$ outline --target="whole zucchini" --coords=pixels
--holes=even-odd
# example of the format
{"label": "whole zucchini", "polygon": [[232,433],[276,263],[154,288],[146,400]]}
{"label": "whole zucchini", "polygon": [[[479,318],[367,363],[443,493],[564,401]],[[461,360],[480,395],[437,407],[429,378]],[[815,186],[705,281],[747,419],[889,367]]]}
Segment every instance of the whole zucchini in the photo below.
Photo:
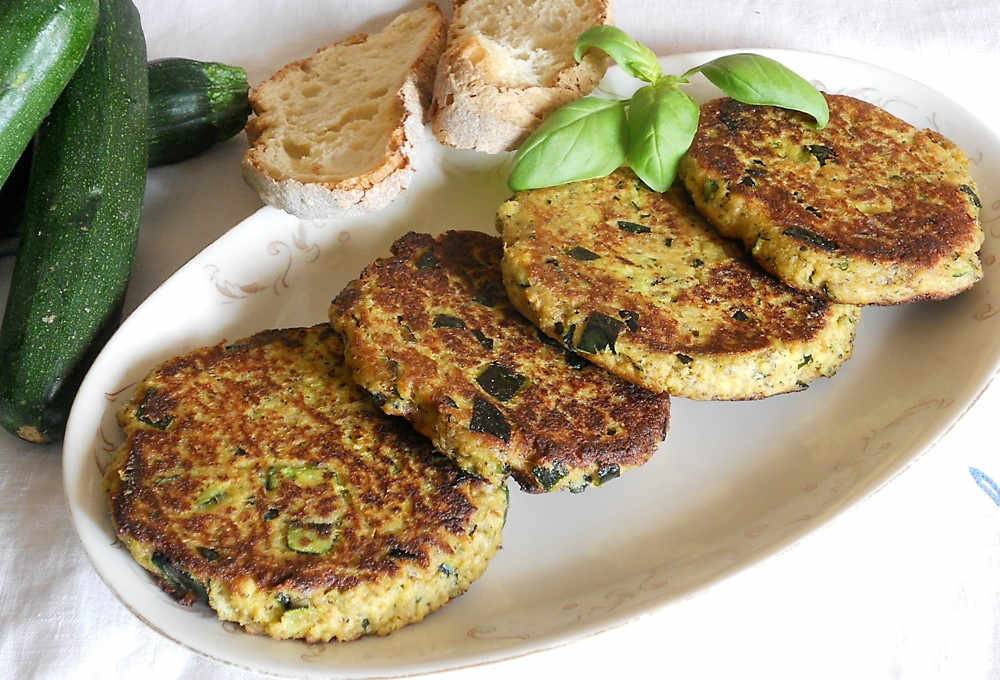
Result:
{"label": "whole zucchini", "polygon": [[87,55],[39,130],[28,189],[23,232],[0,336],[0,425],[29,441],[46,442],[60,437],[73,395],[93,355],[117,322],[133,259],[145,183],[148,91],[145,42],[136,8],[130,0],[101,0],[97,27]]}
{"label": "whole zucchini", "polygon": [[[149,112],[148,144],[149,148],[148,167],[173,163],[196,156],[210,147],[239,133],[244,127],[250,112],[248,97],[249,88],[245,71],[241,67],[181,58],[168,58],[148,62]],[[18,234],[32,154],[30,146],[24,152],[0,190],[0,239]],[[7,254],[0,244],[0,256]]]}
{"label": "whole zucchini", "polygon": [[149,167],[182,161],[197,155],[213,145],[234,136],[244,128],[250,112],[247,77],[244,69],[236,66],[178,58],[168,58],[149,62]]}
{"label": "whole zucchini", "polygon": [[98,15],[98,0],[3,0],[0,4],[0,184],[4,183],[37,129],[82,61],[93,35]]}

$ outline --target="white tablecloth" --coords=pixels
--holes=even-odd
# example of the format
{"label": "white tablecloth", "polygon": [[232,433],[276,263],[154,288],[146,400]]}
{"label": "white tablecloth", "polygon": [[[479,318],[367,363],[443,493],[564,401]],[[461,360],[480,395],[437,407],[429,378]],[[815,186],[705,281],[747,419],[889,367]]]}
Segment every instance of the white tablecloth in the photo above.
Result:
{"label": "white tablecloth", "polygon": [[[492,678],[565,672],[577,676],[888,678],[1000,678],[1000,495],[988,478],[1000,480],[994,413],[1000,412],[1000,384],[995,384],[946,439],[885,489],[782,554],[699,595],[616,630],[545,653],[461,672],[463,677]],[[0,431],[0,678],[242,678],[250,675],[203,659],[158,636],[124,609],[90,568],[68,519],[63,497],[59,446],[31,447]],[[778,47],[830,52],[880,64],[934,86],[986,120],[996,120],[1000,104],[1000,2],[996,0],[843,0],[821,3],[784,1],[670,2],[614,0],[616,23],[661,53],[733,47]],[[213,0],[219,19],[210,23],[186,21],[186,9],[201,5],[198,0],[140,1],[151,57],[178,55],[227,61],[226,24],[254,15],[305,11],[305,0]],[[258,206],[251,191],[238,188],[236,201],[225,204],[211,233],[188,233],[177,223],[169,230],[146,224],[127,307],[133,308],[186,259]],[[346,3],[315,28],[316,45],[374,25],[408,3],[395,1]],[[191,185],[206,161],[198,160],[155,172],[146,204],[187,200],[170,189]],[[278,33],[247,66],[256,81],[290,56]],[[213,162],[226,157],[235,169],[244,142],[236,140],[213,152]],[[4,297],[13,261],[0,259],[0,298]],[[724,620],[706,612],[730,611]]]}

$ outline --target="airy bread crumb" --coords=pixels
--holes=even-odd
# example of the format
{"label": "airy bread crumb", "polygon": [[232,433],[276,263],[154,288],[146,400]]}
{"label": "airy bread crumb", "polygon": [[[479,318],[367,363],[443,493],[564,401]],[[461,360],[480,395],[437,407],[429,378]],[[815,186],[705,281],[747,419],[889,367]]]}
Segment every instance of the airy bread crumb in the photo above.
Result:
{"label": "airy bread crumb", "polygon": [[359,34],[319,50],[309,58],[288,64],[251,92],[250,101],[256,115],[245,129],[251,145],[243,160],[244,176],[265,202],[303,218],[324,218],[345,210],[374,210],[386,206],[409,182],[412,172],[409,154],[429,102],[434,70],[444,43],[445,20],[437,6],[429,3],[420,9],[399,15],[382,31],[373,35]]}

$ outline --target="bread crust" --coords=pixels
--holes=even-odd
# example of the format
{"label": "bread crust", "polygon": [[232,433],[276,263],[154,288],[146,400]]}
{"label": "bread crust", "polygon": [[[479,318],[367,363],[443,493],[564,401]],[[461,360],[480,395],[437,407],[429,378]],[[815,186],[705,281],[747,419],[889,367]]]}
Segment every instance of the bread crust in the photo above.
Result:
{"label": "bread crust", "polygon": [[[413,171],[410,155],[417,137],[427,117],[436,65],[444,45],[445,20],[436,4],[428,3],[423,8],[435,12],[437,25],[427,37],[418,57],[396,94],[404,113],[390,137],[385,156],[378,165],[363,174],[335,182],[308,182],[278,174],[268,166],[257,140],[271,128],[267,115],[269,109],[262,99],[259,89],[265,84],[279,81],[292,71],[301,69],[312,57],[289,63],[250,93],[250,104],[256,116],[247,125],[246,132],[250,147],[243,158],[243,177],[258,193],[264,202],[302,218],[311,219],[325,218],[343,212],[366,212],[384,208],[409,184]],[[353,45],[365,43],[369,36],[361,32],[333,45]],[[318,49],[318,53],[330,46]]]}
{"label": "bread crust", "polygon": [[[451,30],[447,45],[439,63],[434,85],[434,99],[431,110],[432,131],[441,143],[454,147],[492,153],[513,150],[538,126],[547,114],[559,107],[592,91],[603,77],[608,65],[608,57],[598,50],[591,50],[581,62],[562,69],[550,86],[509,86],[502,83],[496,72],[497,63],[490,57],[488,48],[480,35],[458,36]],[[595,0],[600,7],[598,24],[610,23],[609,3],[605,0]],[[464,2],[456,2],[455,14],[460,12]]]}

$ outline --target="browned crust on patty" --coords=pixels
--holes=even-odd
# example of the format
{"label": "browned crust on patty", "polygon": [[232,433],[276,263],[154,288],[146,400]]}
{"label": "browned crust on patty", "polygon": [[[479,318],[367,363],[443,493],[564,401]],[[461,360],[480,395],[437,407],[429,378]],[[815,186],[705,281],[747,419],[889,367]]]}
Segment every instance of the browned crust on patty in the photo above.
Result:
{"label": "browned crust on patty", "polygon": [[[663,194],[646,189],[631,171],[620,170],[605,178],[516,194],[520,210],[530,211],[534,229],[528,239],[519,241],[519,246],[533,250],[529,266],[519,271],[533,286],[559,292],[564,299],[590,302],[617,319],[622,310],[638,313],[637,330],[627,332],[628,340],[654,351],[711,354],[738,353],[764,348],[777,341],[809,340],[825,327],[831,313],[829,302],[797,293],[765,274],[746,257],[738,245],[717,235],[694,209],[686,195],[676,187]],[[662,300],[669,297],[670,305],[655,304],[648,294],[629,287],[631,282],[622,272],[647,267],[659,273],[659,282],[654,277],[650,292]],[[680,320],[676,311],[683,307],[695,308],[710,317],[711,332],[705,333],[705,326],[689,327]],[[580,260],[566,254],[574,247],[585,247],[599,257],[595,260]],[[632,233],[617,226],[620,219],[650,229],[649,233]],[[673,268],[664,260],[646,261],[676,252],[683,263]],[[680,278],[692,277],[679,290],[671,287],[670,275]],[[718,259],[707,262],[698,257],[708,248]],[[581,229],[562,229],[568,218],[585,227]],[[732,317],[740,311],[749,316],[744,322]]]}
{"label": "browned crust on patty", "polygon": [[[166,362],[145,379],[119,417],[128,437],[107,479],[114,522],[118,535],[149,546],[167,562],[203,583],[221,581],[231,586],[249,577],[258,588],[301,593],[328,589],[347,590],[361,583],[399,574],[408,562],[427,567],[432,553],[452,553],[451,541],[468,534],[477,496],[489,492],[482,482],[465,473],[439,454],[406,424],[383,415],[350,380],[339,339],[326,324],[312,328],[266,331],[238,342],[199,349]],[[296,553],[284,546],[282,532],[289,524],[336,516],[340,539],[331,551],[322,555]],[[285,481],[267,490],[268,470],[277,465],[316,466],[323,470],[323,483],[310,489]],[[214,484],[232,484],[230,496],[201,509],[195,500]],[[380,528],[394,518],[403,518],[402,526],[386,532]],[[163,580],[160,585],[188,599],[192,597]]]}
{"label": "browned crust on patty", "polygon": [[[841,250],[885,261],[933,262],[966,243],[977,226],[976,216],[970,212],[968,195],[942,177],[940,154],[954,155],[956,147],[934,130],[918,130],[875,105],[843,95],[827,95],[831,113],[830,125],[817,131],[805,115],[780,108],[751,106],[724,98],[703,105],[699,129],[689,153],[699,162],[720,172],[734,193],[750,197],[764,204],[775,222],[806,227],[837,244]],[[851,198],[860,201],[882,198],[893,202],[893,211],[870,216],[857,211],[844,211],[834,196],[816,196],[809,181],[809,174],[830,174],[837,165],[851,184]],[[822,144],[834,152],[821,168],[818,161],[808,161],[809,173],[791,173],[782,162],[774,165],[774,152],[767,149],[766,141],[782,138],[800,146]],[[764,161],[761,172],[743,164],[738,156],[758,158]],[[893,163],[908,173],[895,183],[891,181]],[[754,187],[739,181],[748,176],[757,177]],[[815,208],[825,216],[818,216],[807,208]]]}
{"label": "browned crust on patty", "polygon": [[[585,363],[544,339],[507,301],[500,272],[501,244],[499,239],[479,232],[451,231],[437,237],[410,232],[392,245],[392,257],[375,261],[332,302],[331,323],[346,339],[348,362],[357,381],[376,395],[387,412],[407,417],[442,450],[467,468],[496,481],[509,470],[525,491],[540,491],[570,483],[574,471],[593,477],[599,469],[632,467],[646,461],[665,434],[669,418],[669,398],[649,393]],[[523,378],[523,385],[506,401],[486,391],[476,379],[494,363]],[[498,410],[510,431],[506,439],[493,432],[471,431],[476,400]],[[538,469],[546,482],[547,470],[564,469],[567,474],[552,484],[544,484],[535,473]],[[461,328],[452,320],[442,324],[440,314],[461,321]]]}
{"label": "browned crust on patty", "polygon": [[[624,378],[650,389],[696,399],[750,399],[801,389],[814,377],[831,374],[850,354],[856,310],[798,293],[764,273],[736,244],[719,236],[700,216],[679,186],[664,193],[651,191],[629,170],[618,170],[607,177],[518,193],[499,208],[497,223],[506,244],[502,267],[510,300],[549,335],[571,345],[591,361]],[[613,341],[594,348],[590,327],[595,318],[612,328]]]}
{"label": "browned crust on patty", "polygon": [[[875,105],[843,95],[826,95],[830,110],[830,124],[820,131],[807,115],[785,109],[746,105],[727,98],[711,101],[702,106],[698,133],[681,166],[681,174],[698,207],[727,235],[741,238],[765,268],[797,288],[849,303],[889,303],[950,296],[973,285],[978,278],[970,273],[967,279],[946,271],[938,284],[916,284],[912,294],[898,290],[852,292],[849,277],[856,261],[874,270],[865,276],[865,288],[877,288],[878,270],[885,271],[886,288],[904,287],[923,272],[974,255],[981,243],[978,199],[965,154],[936,131],[917,129]],[[798,252],[834,262],[849,274],[834,274],[826,292],[798,278],[779,260],[789,257],[803,258]],[[788,252],[775,256],[775,240],[789,241]]]}

